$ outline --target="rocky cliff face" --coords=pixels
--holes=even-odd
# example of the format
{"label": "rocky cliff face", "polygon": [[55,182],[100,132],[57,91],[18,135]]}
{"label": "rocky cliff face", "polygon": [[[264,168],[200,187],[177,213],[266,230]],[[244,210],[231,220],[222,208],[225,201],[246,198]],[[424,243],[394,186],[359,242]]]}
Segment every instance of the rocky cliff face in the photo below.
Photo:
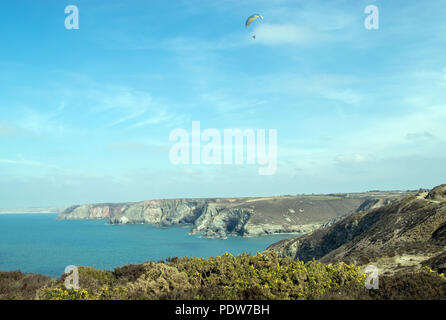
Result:
{"label": "rocky cliff face", "polygon": [[179,199],[153,200],[134,203],[110,204],[93,204],[73,206],[66,209],[59,215],[57,219],[108,219],[110,224],[136,224],[145,223],[165,227],[176,225],[191,225],[191,234],[200,234],[205,237],[215,237],[224,238],[229,235],[246,236],[256,236],[279,233],[307,233],[323,226],[329,226],[345,215],[372,207],[378,207],[401,197],[402,193],[389,193],[375,194],[364,193],[360,194],[328,196],[330,195],[296,196],[290,196],[259,198],[198,199]]}
{"label": "rocky cliff face", "polygon": [[58,219],[65,220],[63,219],[71,220],[94,219],[100,219],[111,218],[116,215],[128,208],[130,204],[87,204],[85,205],[77,205],[69,207],[63,211],[59,214]]}
{"label": "rocky cliff face", "polygon": [[410,268],[428,265],[439,270],[445,270],[446,234],[446,185],[442,185],[428,192],[421,192],[415,195],[411,195],[385,206],[364,211],[356,212],[327,228],[318,230],[304,236],[286,239],[272,245],[267,249],[277,251],[281,257],[286,256],[306,261],[316,258],[323,262],[332,263],[342,261],[347,263],[364,264],[374,264],[388,270],[395,270],[399,268]]}

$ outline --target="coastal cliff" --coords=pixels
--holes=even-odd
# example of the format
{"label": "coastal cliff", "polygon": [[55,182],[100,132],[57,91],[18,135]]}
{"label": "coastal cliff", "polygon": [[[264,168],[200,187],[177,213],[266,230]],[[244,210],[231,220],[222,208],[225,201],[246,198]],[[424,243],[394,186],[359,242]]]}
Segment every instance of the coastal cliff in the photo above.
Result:
{"label": "coastal cliff", "polygon": [[302,234],[310,232],[321,227],[327,227],[342,218],[352,213],[382,206],[393,202],[407,194],[403,192],[376,192],[369,193],[322,195],[312,195],[248,198],[173,199],[153,200],[131,203],[118,203],[90,204],[71,206],[59,214],[58,219],[74,220],[81,219],[108,219],[110,224],[152,224],[161,227],[166,227],[178,225],[186,225],[191,226],[190,234],[200,234],[204,237],[217,238],[224,238],[228,236],[258,236],[281,233],[297,233]]}

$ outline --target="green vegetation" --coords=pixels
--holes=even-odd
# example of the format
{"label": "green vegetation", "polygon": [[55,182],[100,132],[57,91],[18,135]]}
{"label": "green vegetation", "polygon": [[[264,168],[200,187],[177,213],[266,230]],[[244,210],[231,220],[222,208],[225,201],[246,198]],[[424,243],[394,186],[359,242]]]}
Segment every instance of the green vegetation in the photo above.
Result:
{"label": "green vegetation", "polygon": [[65,290],[63,277],[49,281],[36,291],[35,299],[52,299],[56,300],[87,299],[130,299],[134,300],[145,299],[314,299],[332,288],[355,284],[362,286],[366,277],[357,267],[345,264],[327,265],[314,261],[307,262],[297,261],[287,258],[279,258],[275,252],[266,252],[255,255],[243,254],[236,256],[228,254],[207,259],[193,257],[187,258],[171,258],[164,262],[148,262],[141,265],[131,265],[117,268],[113,271],[97,270],[90,267],[79,267],[80,290]]}
{"label": "green vegetation", "polygon": [[367,275],[361,272],[359,267],[342,263],[336,264],[324,264],[313,260],[306,263],[288,258],[279,258],[275,252],[269,251],[255,255],[243,254],[236,256],[228,254],[207,259],[193,257],[177,258],[170,258],[165,262],[149,262],[138,265],[128,265],[111,271],[99,270],[89,267],[79,267],[80,288],[67,290],[64,286],[65,275],[58,279],[52,279],[38,275],[25,275],[18,272],[0,272],[0,299],[83,300],[130,300],[153,299],[236,299],[247,300],[252,299],[261,300],[268,299],[295,300],[318,299],[446,299],[446,277],[427,267],[416,273],[380,277],[380,290],[366,290],[364,286]]}
{"label": "green vegetation", "polygon": [[277,253],[269,252],[263,254],[259,253],[255,256],[244,254],[237,256],[226,254],[218,257],[206,259],[196,258],[171,259],[169,265],[186,274],[193,289],[193,298],[201,299],[312,299],[322,294],[327,290],[331,288],[353,283],[363,284],[366,277],[357,267],[345,264],[327,265],[312,261],[306,263],[286,258],[278,258]]}

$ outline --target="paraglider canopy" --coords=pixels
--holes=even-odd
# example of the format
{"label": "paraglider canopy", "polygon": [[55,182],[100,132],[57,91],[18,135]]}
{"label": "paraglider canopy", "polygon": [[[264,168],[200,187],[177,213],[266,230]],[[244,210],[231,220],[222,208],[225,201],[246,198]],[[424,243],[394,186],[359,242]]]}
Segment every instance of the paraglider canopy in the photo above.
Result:
{"label": "paraglider canopy", "polygon": [[[248,28],[251,24],[252,23],[257,20],[263,20],[263,17],[259,14],[254,14],[250,16],[249,16],[247,20],[246,19],[245,27]],[[256,39],[256,35],[252,35],[253,40],[254,39]]]}
{"label": "paraglider canopy", "polygon": [[258,19],[263,20],[263,17],[259,14],[254,14],[250,16],[249,16],[247,20],[246,19],[245,27],[248,28],[251,24],[254,21]]}

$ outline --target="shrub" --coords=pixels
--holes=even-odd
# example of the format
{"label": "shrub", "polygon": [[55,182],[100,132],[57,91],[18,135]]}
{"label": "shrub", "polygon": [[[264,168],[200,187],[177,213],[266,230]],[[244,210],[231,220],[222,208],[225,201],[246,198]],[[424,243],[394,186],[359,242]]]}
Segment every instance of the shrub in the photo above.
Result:
{"label": "shrub", "polygon": [[127,300],[128,298],[128,291],[126,287],[122,286],[112,287],[104,286],[97,292],[96,292],[92,298],[96,300]]}
{"label": "shrub", "polygon": [[235,256],[228,254],[207,259],[197,258],[179,258],[169,264],[187,275],[196,294],[190,298],[209,299],[310,299],[322,294],[328,289],[348,284],[352,282],[363,283],[366,277],[356,267],[344,264],[327,265],[314,261],[304,262],[287,258],[279,258],[275,252],[268,252],[263,254],[259,253],[254,256],[247,254]]}
{"label": "shrub", "polygon": [[151,262],[144,264],[145,271],[136,281],[128,283],[127,287],[129,298],[134,299],[178,299],[185,298],[185,293],[189,292],[192,288],[187,275],[183,272],[178,271],[176,267],[169,266],[163,263],[158,263]]}
{"label": "shrub", "polygon": [[381,276],[379,279],[379,289],[368,290],[355,284],[353,284],[334,289],[319,297],[319,299],[338,300],[348,299],[349,300],[426,300],[442,300],[446,299],[446,278],[443,276],[428,268],[419,271],[405,274],[401,273],[388,276]]}
{"label": "shrub", "polygon": [[444,277],[434,272],[419,271],[421,272],[402,274],[398,274],[391,276],[384,276],[379,279],[379,290],[370,290],[370,295],[373,299],[388,300],[432,300],[446,299],[446,281]]}
{"label": "shrub", "polygon": [[[207,259],[191,257],[169,259],[164,263],[149,262],[139,265],[132,265],[118,268],[113,272],[84,267],[79,268],[81,290],[66,290],[63,286],[64,276],[57,280],[46,281],[36,294],[36,299],[51,299],[62,300],[77,299],[81,300],[92,299],[104,300],[129,299],[135,300],[144,299],[239,299],[243,300],[288,299],[446,299],[446,277],[426,267],[421,272],[406,274],[401,273],[391,276],[380,276],[378,290],[365,290],[364,285],[367,275],[361,272],[359,267],[343,263],[335,264],[324,264],[313,260],[306,263],[288,258],[279,258],[275,252],[271,251],[255,255],[243,254],[236,256],[228,254]],[[21,273],[8,273],[8,279],[14,283],[23,277]],[[4,288],[4,284],[0,280],[0,288]],[[9,285],[9,291],[16,287]]]}
{"label": "shrub", "polygon": [[0,300],[14,300],[33,299],[38,289],[46,285],[51,279],[43,275],[35,274],[24,274],[20,271],[4,272],[0,271]]}
{"label": "shrub", "polygon": [[41,299],[46,300],[90,300],[89,295],[87,291],[83,289],[72,289],[50,288],[45,288],[42,293],[41,291],[40,297]]}
{"label": "shrub", "polygon": [[138,265],[127,265],[122,267],[116,268],[115,269],[113,273],[113,274],[116,279],[123,280],[131,282],[136,281],[140,276],[144,274],[146,268],[144,264],[140,264]]}

